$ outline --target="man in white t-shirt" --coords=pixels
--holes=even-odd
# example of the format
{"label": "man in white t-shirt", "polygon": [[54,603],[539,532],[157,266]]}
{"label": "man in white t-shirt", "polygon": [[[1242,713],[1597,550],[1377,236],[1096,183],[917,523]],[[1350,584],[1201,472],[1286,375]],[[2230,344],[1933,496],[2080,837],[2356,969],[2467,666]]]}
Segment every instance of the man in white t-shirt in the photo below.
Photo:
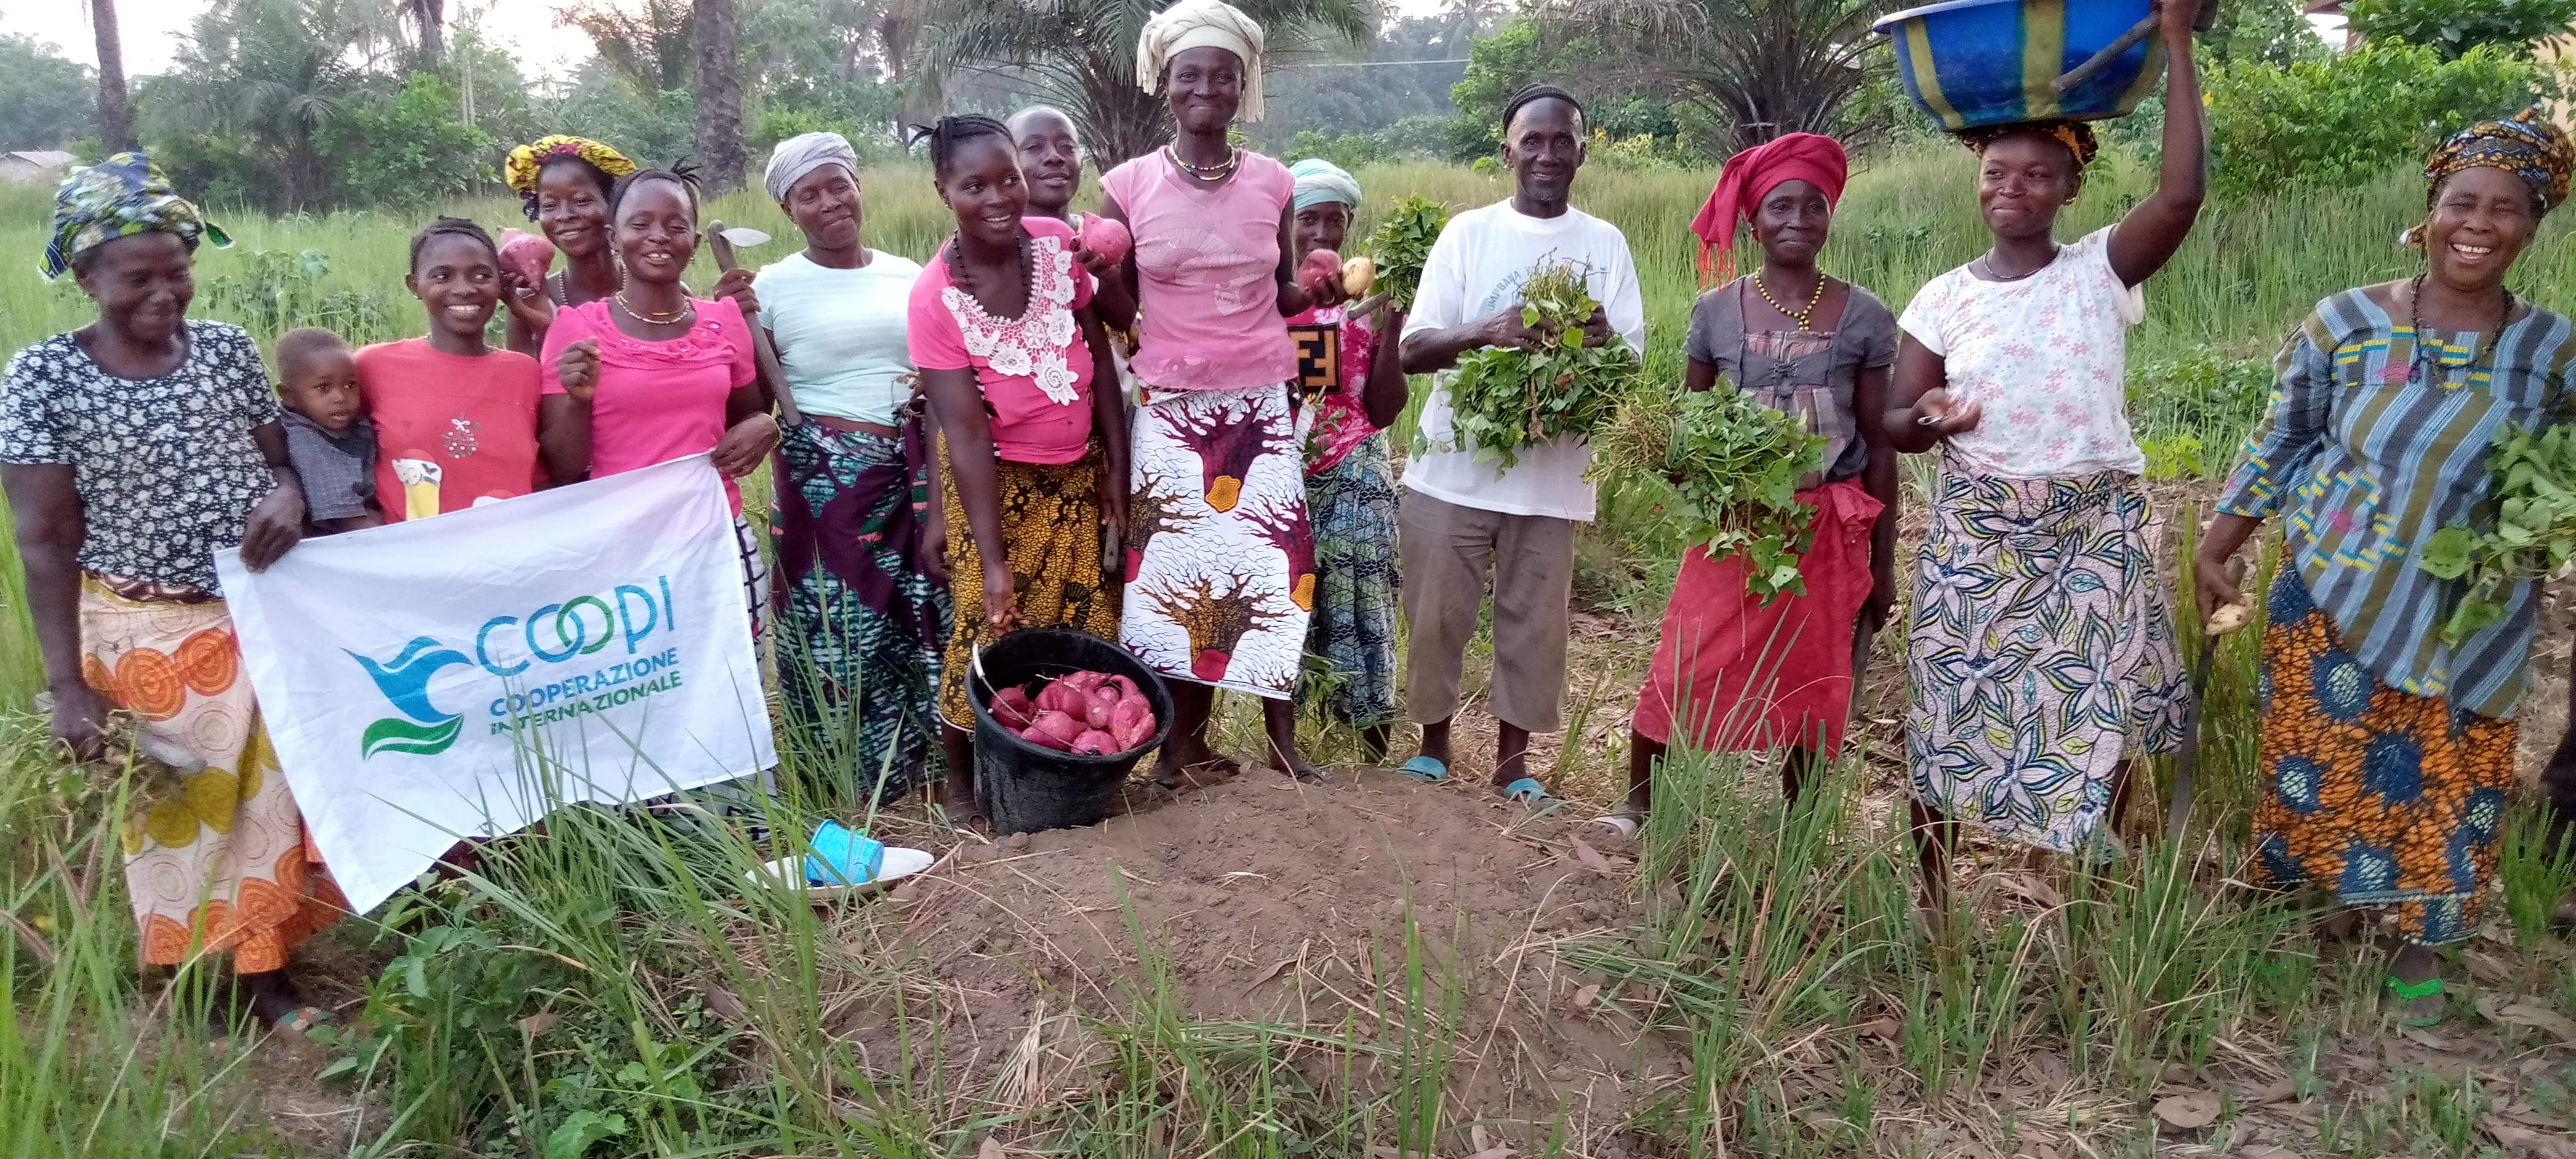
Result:
{"label": "man in white t-shirt", "polygon": [[[1509,799],[1537,801],[1548,794],[1526,771],[1528,735],[1560,729],[1576,524],[1594,518],[1594,489],[1582,476],[1592,461],[1583,439],[1568,438],[1521,450],[1509,471],[1474,459],[1474,448],[1453,434],[1446,381],[1437,380],[1421,417],[1421,438],[1404,474],[1399,525],[1403,609],[1409,625],[1406,712],[1423,730],[1422,751],[1403,768],[1426,781],[1444,779],[1451,756],[1451,722],[1459,706],[1464,652],[1476,630],[1489,577],[1493,592],[1493,668],[1488,707],[1500,724],[1493,784]],[[1533,344],[1538,335],[1521,320],[1521,284],[1543,262],[1569,262],[1586,271],[1589,292],[1604,305],[1586,328],[1587,344],[1606,344],[1614,332],[1642,353],[1645,338],[1641,291],[1631,254],[1618,228],[1569,206],[1570,188],[1584,159],[1585,117],[1575,98],[1551,86],[1536,86],[1517,94],[1505,109],[1502,158],[1515,177],[1511,200],[1457,214],[1432,247],[1399,349],[1407,373],[1443,373],[1473,349]]]}

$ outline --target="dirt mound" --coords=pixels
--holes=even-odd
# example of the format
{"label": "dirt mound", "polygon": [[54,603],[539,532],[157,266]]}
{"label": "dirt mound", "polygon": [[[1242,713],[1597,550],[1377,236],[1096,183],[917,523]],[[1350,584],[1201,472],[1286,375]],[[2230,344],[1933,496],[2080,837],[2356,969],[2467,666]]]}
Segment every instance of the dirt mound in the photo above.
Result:
{"label": "dirt mound", "polygon": [[1434,1044],[1451,1053],[1451,1110],[1464,1118],[1581,1123],[1594,1133],[1616,1127],[1641,1068],[1679,1073],[1666,1048],[1602,1017],[1598,981],[1561,965],[1553,948],[1565,940],[1616,935],[1637,918],[1627,897],[1631,863],[1588,845],[1578,809],[1538,816],[1475,785],[1424,786],[1393,772],[1337,772],[1326,786],[1309,786],[1263,771],[1137,809],[1100,825],[963,846],[896,899],[905,941],[932,960],[951,1004],[949,1057],[1029,1055],[1051,1014],[1130,1015],[1163,983],[1191,1020],[1260,1020],[1352,1042]]}

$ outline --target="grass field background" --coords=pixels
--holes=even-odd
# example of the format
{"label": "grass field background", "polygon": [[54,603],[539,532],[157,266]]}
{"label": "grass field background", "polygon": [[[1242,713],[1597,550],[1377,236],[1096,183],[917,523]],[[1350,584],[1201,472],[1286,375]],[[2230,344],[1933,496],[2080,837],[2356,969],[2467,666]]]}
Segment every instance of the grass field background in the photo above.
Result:
{"label": "grass field background", "polygon": [[[929,1002],[905,1026],[938,1024],[916,961],[884,953],[885,921],[732,896],[754,851],[577,811],[495,857],[481,876],[415,893],[329,935],[364,972],[365,999],[330,1052],[323,1085],[363,1108],[336,1135],[281,1129],[265,1099],[260,1054],[212,1051],[194,1013],[211,999],[215,970],[138,980],[114,847],[127,785],[55,762],[27,705],[41,683],[13,549],[0,540],[0,895],[13,929],[0,933],[0,1153],[12,1155],[947,1155],[1052,1154],[1214,1156],[1461,1155],[1484,1146],[1443,1087],[1461,1030],[1432,996],[1470,986],[1455,959],[1418,951],[1451,932],[1403,927],[1411,987],[1383,996],[1372,1026],[1287,1028],[1204,1021],[1153,982],[1173,949],[1135,927],[1139,982],[1128,1004],[1075,1011],[1107,1046],[1081,1059],[1077,1092],[1037,1101],[967,1084],[930,1039],[903,1038],[892,1062],[830,1033],[813,1012],[834,1001]],[[2338,1058],[2401,1037],[2381,1009],[2375,957],[2319,949],[2295,900],[2257,898],[2237,886],[2252,786],[2252,644],[2242,637],[2220,652],[2203,793],[2216,804],[2206,846],[2169,844],[2100,874],[2057,875],[2048,903],[2005,907],[1973,890],[1963,896],[1965,939],[1925,944],[1910,913],[1911,859],[1853,767],[1817,807],[1791,808],[1763,789],[1768,768],[1684,755],[1639,852],[1636,923],[1626,934],[1552,949],[1620,995],[1634,1032],[1678,1043],[1690,1073],[1641,1077],[1641,1111],[1597,1137],[1543,1121],[1510,1129],[1521,1155],[2246,1154],[2259,1136],[2300,1155],[2541,1155],[2511,1140],[2567,1120],[2576,1075],[2546,1018],[2489,1018],[2436,1063],[2344,1073]],[[2190,243],[2148,288],[2149,317],[2131,339],[2132,407],[2156,473],[2203,494],[2261,405],[2264,360],[2315,300],[2418,268],[2395,238],[2422,210],[2422,185],[2402,172],[2367,188],[2210,207]],[[271,219],[213,207],[237,245],[201,254],[196,315],[249,324],[264,342],[292,324],[331,324],[359,342],[413,335],[424,325],[402,285],[408,237],[433,211]],[[1879,160],[1854,178],[1823,265],[1901,307],[1924,281],[1983,250],[1966,153],[1936,149]],[[1594,171],[1577,186],[1577,203],[1624,229],[1644,275],[1653,373],[1674,376],[1695,280],[1690,222],[1711,173]],[[2568,874],[2538,852],[2526,825],[2511,838],[2498,929],[2459,1008],[2576,1013],[2576,970],[2542,917]],[[1584,600],[1649,635],[1678,554],[1655,480],[1616,480],[1586,541]],[[0,190],[0,278],[0,345],[13,349],[90,319],[77,288],[37,277],[47,205],[40,192]],[[918,168],[866,174],[868,243],[923,259],[952,228]],[[2289,1084],[2303,1118],[2231,1092],[2212,1126],[2160,1137],[2155,1106],[2238,1064]],[[1370,210],[1408,194],[1467,208],[1505,195],[1505,179],[1440,164],[1362,170]],[[2517,265],[2514,288],[2545,307],[2576,307],[2576,253],[2558,221]],[[2060,227],[2063,239],[2109,224],[2145,190],[2142,173],[2114,154]],[[779,239],[745,260],[774,261],[797,245],[793,228],[758,194],[734,194],[710,212]],[[2071,1076],[2045,1100],[2012,1095],[2010,1077],[2042,1055]],[[523,223],[515,202],[491,199],[438,207],[494,226]],[[1316,1081],[1317,1060],[1374,1060],[1373,1081]],[[848,802],[798,797],[781,827]],[[735,1003],[719,1017],[693,994],[720,990]],[[1930,465],[1911,463],[1917,503]]]}

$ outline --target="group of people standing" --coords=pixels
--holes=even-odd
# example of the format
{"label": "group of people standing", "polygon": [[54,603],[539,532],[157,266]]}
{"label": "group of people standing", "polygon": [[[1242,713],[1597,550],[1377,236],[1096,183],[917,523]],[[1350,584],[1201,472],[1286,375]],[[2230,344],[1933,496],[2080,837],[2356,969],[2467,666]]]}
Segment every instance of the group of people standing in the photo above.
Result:
{"label": "group of people standing", "polygon": [[[1218,689],[1261,698],[1273,767],[1317,781],[1296,745],[1296,696],[1312,687],[1384,757],[1399,714],[1422,729],[1406,775],[1447,779],[1467,649],[1491,607],[1492,789],[1515,802],[1550,799],[1526,761],[1531,736],[1560,728],[1576,528],[1594,515],[1588,448],[1560,438],[1499,469],[1453,433],[1443,373],[1474,349],[1536,345],[1518,291],[1542,263],[1574,264],[1601,305],[1583,339],[1645,349],[1643,294],[1623,235],[1570,204],[1588,135],[1580,103],[1545,85],[1514,97],[1500,127],[1513,196],[1457,215],[1432,248],[1409,317],[1295,274],[1304,254],[1343,249],[1362,197],[1352,176],[1320,160],[1285,166],[1227,139],[1260,111],[1262,29],[1219,0],[1182,0],[1144,26],[1137,74],[1172,110],[1173,144],[1105,171],[1096,214],[1073,208],[1084,163],[1072,119],[1052,109],[945,118],[916,132],[956,230],[924,263],[867,246],[857,159],[846,139],[814,132],[778,144],[763,181],[806,245],[762,270],[726,270],[703,297],[682,283],[703,236],[694,179],[564,135],[514,150],[505,174],[563,263],[532,283],[475,223],[443,217],[413,240],[409,277],[429,333],[360,350],[310,330],[280,339],[276,380],[242,330],[187,318],[194,249],[224,238],[138,154],[78,171],[59,194],[48,274],[73,273],[99,319],[17,353],[0,396],[0,457],[61,740],[95,753],[117,708],[205,761],[184,793],[140,804],[123,830],[147,962],[228,949],[259,1018],[309,1021],[283,980],[285,947],[338,912],[240,674],[210,555],[235,544],[256,571],[309,535],[425,516],[703,453],[732,481],[772,461],[771,550],[737,519],[752,632],[773,635],[792,747],[882,798],[943,769],[943,805],[959,823],[976,813],[967,671],[974,648],[1018,627],[1062,625],[1119,641],[1170,681],[1177,715],[1155,771],[1167,783],[1233,770],[1206,735]],[[1685,338],[1689,389],[1741,389],[1827,438],[1824,466],[1798,493],[1815,512],[1800,594],[1755,597],[1739,560],[1685,559],[1633,719],[1630,796],[1598,824],[1635,836],[1669,748],[1785,751],[1784,790],[1803,795],[1840,748],[1856,672],[1896,603],[1897,455],[1937,450],[1942,468],[1912,580],[1906,756],[1928,900],[1940,910],[1956,824],[2079,856],[2108,851],[2139,759],[2177,746],[2189,694],[2153,552],[2159,534],[2123,405],[2125,332],[2198,216],[2206,172],[2187,6],[2170,6],[2161,31],[2171,64],[2159,184],[2115,225],[2061,246],[2052,231],[2097,150],[2083,124],[2051,121],[1968,133],[1991,250],[1926,285],[1900,313],[1819,265],[1849,172],[1839,143],[1797,133],[1732,158],[1697,222],[1707,280]],[[2452,590],[2405,557],[2436,528],[2477,518],[2494,431],[2563,418],[2571,326],[2503,290],[2506,270],[2569,186],[2568,138],[2531,115],[2463,130],[2432,161],[2421,275],[2329,297],[2297,331],[2196,566],[2202,613],[2239,599],[2224,563],[2268,517],[2283,516],[2291,553],[2267,600],[2258,853],[2265,878],[2399,911],[2398,998],[2438,999],[2437,946],[2468,934],[2494,866],[2535,607],[2525,583],[2501,620],[2454,647],[2436,635]],[[1406,374],[1435,376],[1399,483],[1386,431],[1407,404]],[[1733,278],[1737,234],[1748,223],[1760,266]]]}

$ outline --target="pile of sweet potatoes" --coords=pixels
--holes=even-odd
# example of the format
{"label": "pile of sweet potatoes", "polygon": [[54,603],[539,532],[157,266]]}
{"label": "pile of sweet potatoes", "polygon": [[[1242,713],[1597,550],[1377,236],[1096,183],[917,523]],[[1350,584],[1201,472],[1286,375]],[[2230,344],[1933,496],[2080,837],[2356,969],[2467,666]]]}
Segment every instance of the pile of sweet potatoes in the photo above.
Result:
{"label": "pile of sweet potatoes", "polygon": [[1121,754],[1140,747],[1153,739],[1158,723],[1148,699],[1130,677],[1078,670],[1039,685],[1006,687],[995,694],[988,707],[996,723],[1028,742],[1050,749],[1084,755]]}

